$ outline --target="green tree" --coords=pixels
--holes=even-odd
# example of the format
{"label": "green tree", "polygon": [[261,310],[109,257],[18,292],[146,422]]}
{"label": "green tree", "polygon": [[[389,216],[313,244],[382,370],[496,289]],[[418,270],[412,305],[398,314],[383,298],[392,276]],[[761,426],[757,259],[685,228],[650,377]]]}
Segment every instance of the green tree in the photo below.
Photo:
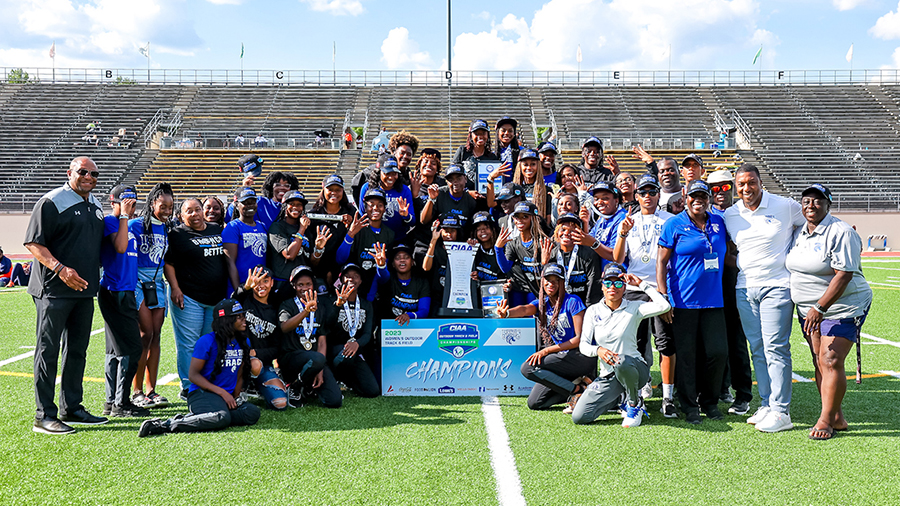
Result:
{"label": "green tree", "polygon": [[23,84],[29,82],[29,74],[21,68],[17,68],[9,71],[7,78],[7,82],[13,84]]}
{"label": "green tree", "polygon": [[137,84],[137,81],[133,79],[121,76],[118,76],[114,82],[114,84],[119,85],[128,85]]}

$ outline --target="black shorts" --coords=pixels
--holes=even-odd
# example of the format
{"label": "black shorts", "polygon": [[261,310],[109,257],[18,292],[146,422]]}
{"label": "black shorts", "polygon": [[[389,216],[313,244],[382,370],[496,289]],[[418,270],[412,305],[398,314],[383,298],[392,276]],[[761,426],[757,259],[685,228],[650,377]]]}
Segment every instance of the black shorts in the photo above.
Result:
{"label": "black shorts", "polygon": [[[672,327],[671,323],[666,323],[659,315],[643,320],[638,332],[639,339],[647,324],[654,337],[654,345],[661,355],[668,357],[672,356],[676,353]],[[627,300],[637,300],[647,302],[651,300],[649,296],[642,291],[626,290],[624,298]]]}

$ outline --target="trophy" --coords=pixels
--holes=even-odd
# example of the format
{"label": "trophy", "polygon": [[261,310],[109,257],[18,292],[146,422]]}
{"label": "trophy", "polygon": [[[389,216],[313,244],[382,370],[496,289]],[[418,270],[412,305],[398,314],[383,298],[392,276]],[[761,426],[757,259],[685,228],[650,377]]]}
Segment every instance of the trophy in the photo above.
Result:
{"label": "trophy", "polygon": [[477,291],[477,282],[471,279],[471,274],[477,247],[464,242],[444,242],[448,258],[447,272],[445,278],[443,298],[443,304],[436,314],[440,317],[483,317],[483,311],[476,307],[476,300],[473,296]]}

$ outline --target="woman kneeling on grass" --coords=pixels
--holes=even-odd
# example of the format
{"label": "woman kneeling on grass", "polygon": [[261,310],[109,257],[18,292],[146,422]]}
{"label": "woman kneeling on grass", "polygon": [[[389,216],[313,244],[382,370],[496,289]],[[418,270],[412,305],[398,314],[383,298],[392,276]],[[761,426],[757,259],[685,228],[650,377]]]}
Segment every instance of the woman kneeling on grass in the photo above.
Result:
{"label": "woman kneeling on grass", "polygon": [[250,358],[250,344],[245,334],[247,327],[244,308],[235,299],[225,299],[214,306],[213,332],[199,338],[194,349],[189,370],[190,386],[188,396],[189,413],[163,421],[159,419],[146,420],[139,429],[139,438],[172,432],[194,432],[220,430],[231,426],[256,424],[261,414],[257,406],[243,401],[239,395],[249,370],[243,364]]}
{"label": "woman kneeling on grass", "polygon": [[[637,346],[636,333],[641,320],[667,312],[671,307],[665,297],[649,284],[632,274],[626,274],[621,264],[609,263],[604,270],[602,278],[604,301],[592,306],[587,310],[581,336],[580,351],[586,356],[598,356],[599,375],[584,392],[574,407],[573,422],[580,424],[590,423],[600,415],[616,405],[621,394],[625,394],[625,417],[622,423],[623,428],[640,426],[641,416],[647,414],[639,393],[640,388],[651,378],[649,368]],[[650,297],[650,302],[624,299],[626,283],[637,287]]]}
{"label": "woman kneeling on grass", "polygon": [[549,263],[543,270],[539,298],[529,304],[509,308],[505,299],[501,300],[495,312],[502,318],[537,316],[542,348],[530,356],[521,367],[522,374],[528,379],[537,383],[532,389],[527,402],[530,409],[539,410],[570,400],[570,405],[565,412],[570,413],[575,400],[596,373],[596,359],[583,356],[578,349],[585,309],[583,302],[578,296],[566,292],[563,269],[555,263]]}

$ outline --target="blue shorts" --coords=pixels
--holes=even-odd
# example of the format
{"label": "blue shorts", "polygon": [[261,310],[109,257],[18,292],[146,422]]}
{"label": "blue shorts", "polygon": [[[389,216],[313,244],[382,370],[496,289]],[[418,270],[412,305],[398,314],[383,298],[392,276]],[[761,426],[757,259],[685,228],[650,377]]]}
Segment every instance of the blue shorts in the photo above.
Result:
{"label": "blue shorts", "polygon": [[154,267],[138,268],[138,283],[135,290],[136,304],[139,309],[144,301],[144,296],[141,283],[147,281],[154,280],[155,275],[157,299],[159,303],[153,307],[148,307],[148,309],[153,309],[162,308],[167,309],[167,295],[166,284],[163,277],[162,268],[158,269]]}
{"label": "blue shorts", "polygon": [[[820,327],[820,334],[824,336],[840,337],[848,340],[852,342],[857,342],[859,333],[868,313],[868,308],[863,315],[854,318],[832,319],[822,319]],[[798,319],[802,330],[806,320],[800,316],[798,311]]]}

